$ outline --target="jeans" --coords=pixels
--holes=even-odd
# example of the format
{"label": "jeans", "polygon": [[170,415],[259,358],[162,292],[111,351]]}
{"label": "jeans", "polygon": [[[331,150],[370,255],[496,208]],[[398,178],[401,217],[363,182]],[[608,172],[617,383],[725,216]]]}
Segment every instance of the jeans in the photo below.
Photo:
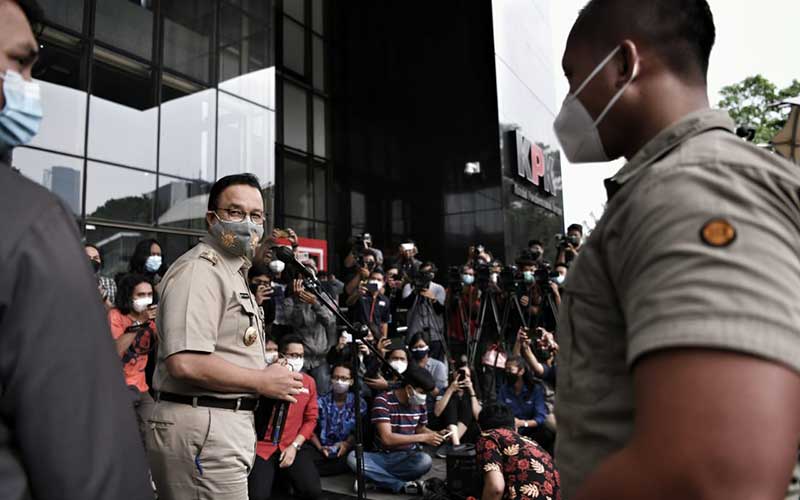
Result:
{"label": "jeans", "polygon": [[[432,458],[424,452],[413,450],[403,451],[364,453],[364,462],[365,478],[373,482],[380,488],[386,489],[396,493],[400,492],[407,481],[417,480],[428,472],[432,466]],[[355,472],[356,470],[356,459],[354,451],[347,456],[348,466]]]}
{"label": "jeans", "polygon": [[307,370],[307,372],[315,381],[318,395],[324,395],[330,391],[330,368],[326,360],[321,363],[321,364],[314,368]]}

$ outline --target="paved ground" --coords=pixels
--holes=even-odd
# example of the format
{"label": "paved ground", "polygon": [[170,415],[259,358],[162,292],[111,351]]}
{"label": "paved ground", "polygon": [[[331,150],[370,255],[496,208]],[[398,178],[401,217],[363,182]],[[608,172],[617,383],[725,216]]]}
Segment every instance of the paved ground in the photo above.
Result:
{"label": "paved ground", "polygon": [[[322,478],[322,487],[325,493],[326,500],[341,500],[357,498],[354,488],[355,476],[351,474]],[[422,497],[413,497],[402,494],[394,494],[377,491],[366,491],[367,498],[373,500],[399,500],[414,499],[418,500]],[[446,476],[446,464],[445,460],[434,458],[432,470],[423,479],[438,478],[444,480]],[[272,499],[279,500],[289,500],[295,498],[279,491],[273,493]]]}

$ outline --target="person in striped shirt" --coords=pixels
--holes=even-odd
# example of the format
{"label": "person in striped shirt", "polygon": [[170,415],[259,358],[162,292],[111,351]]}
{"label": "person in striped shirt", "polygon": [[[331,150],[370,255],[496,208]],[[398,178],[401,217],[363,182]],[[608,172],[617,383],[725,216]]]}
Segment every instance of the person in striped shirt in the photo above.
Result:
{"label": "person in striped shirt", "polygon": [[[421,444],[437,447],[443,442],[443,436],[427,428],[428,422],[426,404],[427,394],[434,389],[434,381],[427,371],[415,365],[409,365],[403,376],[403,385],[395,390],[382,393],[374,399],[371,415],[371,421],[375,428],[375,452],[364,453],[364,469],[366,479],[379,488],[397,493],[402,491],[407,494],[424,494],[424,483],[419,479],[429,471],[432,465],[432,458],[421,450]],[[352,470],[356,470],[355,455],[352,451],[348,457],[348,464]]]}

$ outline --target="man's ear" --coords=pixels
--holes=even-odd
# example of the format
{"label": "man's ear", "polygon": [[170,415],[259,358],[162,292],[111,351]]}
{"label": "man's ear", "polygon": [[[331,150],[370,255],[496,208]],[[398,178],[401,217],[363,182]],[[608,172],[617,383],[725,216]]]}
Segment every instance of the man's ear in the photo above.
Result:
{"label": "man's ear", "polygon": [[621,49],[617,57],[615,58],[617,70],[616,81],[616,87],[620,88],[635,78],[641,69],[639,66],[641,64],[640,59],[641,55],[636,44],[632,40],[626,39],[621,44]]}

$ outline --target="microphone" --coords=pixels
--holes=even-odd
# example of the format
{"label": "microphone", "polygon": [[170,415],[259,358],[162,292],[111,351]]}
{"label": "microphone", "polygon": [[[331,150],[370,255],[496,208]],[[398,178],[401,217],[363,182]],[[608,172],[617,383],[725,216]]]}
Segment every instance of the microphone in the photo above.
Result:
{"label": "microphone", "polygon": [[305,277],[316,280],[316,276],[314,272],[297,260],[293,251],[289,248],[284,246],[275,247],[274,253],[276,258],[284,263],[293,267],[301,274]]}

